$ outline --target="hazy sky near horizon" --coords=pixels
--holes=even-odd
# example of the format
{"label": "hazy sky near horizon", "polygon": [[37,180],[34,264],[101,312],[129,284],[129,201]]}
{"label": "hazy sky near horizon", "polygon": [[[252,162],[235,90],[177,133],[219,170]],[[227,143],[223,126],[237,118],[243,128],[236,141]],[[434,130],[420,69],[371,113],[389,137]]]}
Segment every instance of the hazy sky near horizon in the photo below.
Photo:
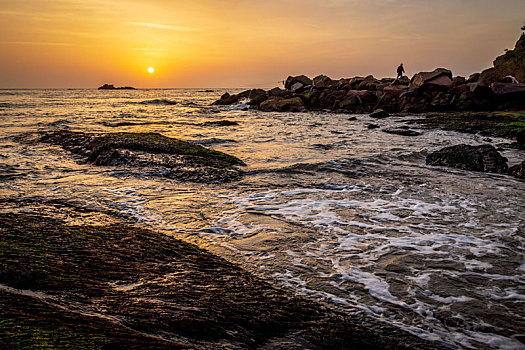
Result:
{"label": "hazy sky near horizon", "polygon": [[[194,0],[190,1],[170,0],[0,0],[0,88],[96,87],[104,83],[142,87],[243,87],[274,86],[289,75],[305,74],[312,77],[322,73],[335,79],[370,74],[379,77],[394,76],[397,65],[403,61],[408,75],[441,67],[450,68],[455,75],[466,75],[490,67],[495,57],[514,47],[525,19],[525,0],[267,0],[263,1],[241,0]],[[155,74],[148,74],[147,67],[155,67]]]}

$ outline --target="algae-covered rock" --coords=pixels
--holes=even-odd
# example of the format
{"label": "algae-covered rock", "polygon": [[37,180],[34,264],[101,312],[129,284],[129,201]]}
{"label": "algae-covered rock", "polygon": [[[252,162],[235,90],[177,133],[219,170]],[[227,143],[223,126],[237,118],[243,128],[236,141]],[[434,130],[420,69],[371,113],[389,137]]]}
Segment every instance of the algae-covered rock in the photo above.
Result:
{"label": "algae-covered rock", "polygon": [[120,224],[101,226],[71,226],[48,217],[0,213],[0,293],[0,349],[255,349],[270,342],[278,348],[301,335],[301,347],[311,349],[433,349],[441,347],[395,328],[359,315],[347,315],[327,308],[319,303],[277,289],[238,266],[193,245],[156,232]]}
{"label": "algae-covered rock", "polygon": [[246,165],[239,159],[233,156],[180,140],[164,136],[157,133],[115,133],[101,134],[64,131],[46,132],[38,141],[61,146],[65,149],[79,156],[81,161],[101,166],[122,166],[152,170],[153,174],[181,180],[199,182],[220,182],[229,181],[240,178],[242,172],[236,167]]}
{"label": "algae-covered rock", "polygon": [[470,146],[470,145],[461,144],[455,146],[447,147],[435,152],[429,154],[426,159],[426,164],[436,166],[445,166],[480,172],[507,173],[508,168],[507,163],[507,159],[500,154],[493,146],[489,145]]}

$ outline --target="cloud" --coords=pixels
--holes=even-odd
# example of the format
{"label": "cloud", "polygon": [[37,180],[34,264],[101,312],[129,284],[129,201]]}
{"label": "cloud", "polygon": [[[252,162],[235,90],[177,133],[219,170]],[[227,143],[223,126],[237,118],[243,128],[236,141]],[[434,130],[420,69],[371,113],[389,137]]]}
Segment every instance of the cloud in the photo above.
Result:
{"label": "cloud", "polygon": [[39,42],[21,41],[10,41],[6,42],[0,42],[2,44],[21,45],[28,45],[47,46],[73,46],[73,45],[69,43],[53,42]]}
{"label": "cloud", "polygon": [[189,27],[163,24],[144,22],[125,22],[125,24],[135,26],[145,27],[150,28],[166,30],[177,31],[182,31],[186,32],[191,31],[195,31],[198,29]]}

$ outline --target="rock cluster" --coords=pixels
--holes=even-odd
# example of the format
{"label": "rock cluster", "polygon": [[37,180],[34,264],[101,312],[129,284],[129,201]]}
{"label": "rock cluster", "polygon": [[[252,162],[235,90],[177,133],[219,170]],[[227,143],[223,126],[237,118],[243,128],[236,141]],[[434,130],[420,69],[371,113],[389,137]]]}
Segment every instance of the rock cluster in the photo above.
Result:
{"label": "rock cluster", "polygon": [[456,111],[518,110],[525,109],[525,34],[516,43],[516,48],[497,58],[494,62],[494,67],[479,73],[472,74],[469,78],[454,76],[450,70],[443,68],[438,68],[431,72],[419,72],[410,79],[406,76],[399,79],[387,78],[377,79],[371,75],[364,77],[357,77],[334,80],[324,74],[311,79],[304,75],[287,77],[283,89],[277,88],[266,91],[259,89],[247,90],[236,95],[225,94],[213,104],[218,105],[236,104],[243,100],[249,100],[250,108],[266,111],[290,112],[316,111],[325,110],[344,113],[368,113],[381,109],[388,113],[403,112]]}

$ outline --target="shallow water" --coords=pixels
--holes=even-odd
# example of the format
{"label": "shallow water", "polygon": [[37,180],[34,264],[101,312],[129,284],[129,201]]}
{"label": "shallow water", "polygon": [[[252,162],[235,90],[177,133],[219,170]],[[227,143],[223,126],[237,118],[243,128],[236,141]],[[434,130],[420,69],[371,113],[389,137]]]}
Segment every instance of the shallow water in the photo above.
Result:
{"label": "shallow water", "polygon": [[[142,90],[120,91],[77,90],[0,90],[0,208],[4,211],[48,212],[72,223],[104,224],[114,216],[197,243],[244,266],[277,285],[331,303],[334,307],[365,313],[427,339],[443,342],[452,348],[482,348],[517,349],[525,347],[517,338],[525,338],[525,183],[507,176],[425,166],[426,152],[461,143],[502,145],[509,140],[433,130],[423,130],[423,136],[407,137],[383,133],[382,128],[403,126],[409,117],[395,117],[375,121],[364,115],[356,115],[357,120],[349,120],[350,115],[317,113],[268,113],[246,110],[245,106],[214,107],[209,105],[227,90]],[[163,178],[144,170],[94,166],[75,162],[75,158],[58,147],[30,142],[24,133],[56,129],[96,132],[155,132],[201,144],[240,157],[247,165],[248,174],[242,181],[220,185],[183,183]],[[525,153],[504,147],[502,152],[512,166],[525,158]],[[223,127],[201,124],[224,119],[235,121],[240,125]],[[379,124],[381,129],[368,130],[367,123]],[[52,211],[53,206],[72,210]]]}

